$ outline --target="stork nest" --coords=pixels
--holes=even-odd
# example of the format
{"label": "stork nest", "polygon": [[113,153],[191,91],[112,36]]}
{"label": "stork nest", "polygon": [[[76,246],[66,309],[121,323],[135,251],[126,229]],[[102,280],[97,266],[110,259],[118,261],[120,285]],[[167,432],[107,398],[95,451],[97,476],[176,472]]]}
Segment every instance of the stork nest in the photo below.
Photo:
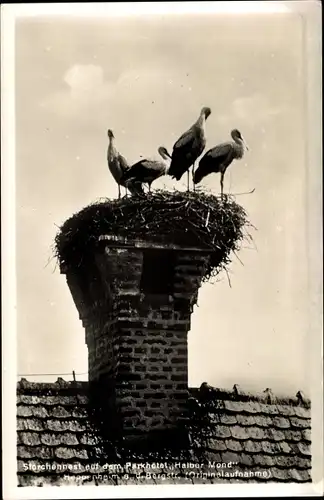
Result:
{"label": "stork nest", "polygon": [[54,253],[61,267],[77,268],[86,261],[99,237],[104,234],[128,238],[142,239],[157,243],[166,243],[190,247],[197,247],[210,250],[210,257],[205,276],[204,281],[216,276],[223,269],[227,270],[227,266],[231,261],[231,253],[239,250],[244,239],[252,239],[247,230],[250,225],[245,210],[235,202],[234,197],[226,195],[223,199],[200,191],[181,192],[177,191],[171,192],[158,190],[141,198],[136,196],[112,200],[108,199],[91,204],[72,216],[63,224],[55,238]]}

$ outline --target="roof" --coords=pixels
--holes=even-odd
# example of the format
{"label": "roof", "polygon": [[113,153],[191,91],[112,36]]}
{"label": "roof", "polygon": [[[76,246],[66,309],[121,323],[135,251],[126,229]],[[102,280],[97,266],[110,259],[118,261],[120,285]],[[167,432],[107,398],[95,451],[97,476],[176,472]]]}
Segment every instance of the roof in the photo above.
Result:
{"label": "roof", "polygon": [[108,451],[95,424],[89,402],[87,382],[65,382],[62,378],[54,383],[35,383],[22,379],[17,386],[17,436],[18,484],[22,486],[40,486],[50,484],[170,484],[216,483],[232,481],[265,482],[269,481],[292,482],[311,482],[311,404],[300,392],[293,399],[277,399],[268,390],[261,396],[245,394],[235,385],[233,392],[213,388],[203,383],[201,389],[191,389],[190,406],[190,417],[188,422],[189,444],[188,454],[144,457],[139,455],[125,461],[122,457],[122,451],[113,447]]}

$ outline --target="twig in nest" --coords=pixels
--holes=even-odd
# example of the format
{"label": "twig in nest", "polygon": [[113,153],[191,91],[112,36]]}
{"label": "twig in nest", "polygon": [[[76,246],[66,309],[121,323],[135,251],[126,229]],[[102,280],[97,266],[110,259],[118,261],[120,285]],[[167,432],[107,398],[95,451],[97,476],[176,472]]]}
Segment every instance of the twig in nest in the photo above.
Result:
{"label": "twig in nest", "polygon": [[240,259],[234,249],[233,252],[236,257],[243,266],[244,266],[244,264],[241,259]]}
{"label": "twig in nest", "polygon": [[254,193],[255,189],[254,187],[251,191],[238,193],[232,193],[233,196],[245,195]]}
{"label": "twig in nest", "polygon": [[206,219],[205,226],[207,229],[208,226],[210,214],[210,210],[209,208],[208,213]]}
{"label": "twig in nest", "polygon": [[226,268],[227,267],[224,267],[227,277],[230,288],[232,288],[231,283],[231,282],[228,271]]}

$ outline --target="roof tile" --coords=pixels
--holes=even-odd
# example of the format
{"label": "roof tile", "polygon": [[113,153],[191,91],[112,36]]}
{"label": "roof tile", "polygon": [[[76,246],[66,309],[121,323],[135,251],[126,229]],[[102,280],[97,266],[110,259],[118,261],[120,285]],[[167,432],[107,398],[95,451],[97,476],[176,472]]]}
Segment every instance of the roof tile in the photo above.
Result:
{"label": "roof tile", "polygon": [[27,418],[25,419],[18,419],[19,423],[19,427],[21,428],[21,427],[25,430],[38,431],[42,431],[44,428],[43,423],[40,419],[36,418],[32,418],[32,419]]}
{"label": "roof tile", "polygon": [[66,459],[70,459],[75,457],[74,450],[73,448],[63,447],[57,447],[59,448],[55,448],[55,454],[57,458]]}
{"label": "roof tile", "polygon": [[100,441],[99,437],[94,434],[88,433],[82,433],[79,438],[80,443],[86,445],[93,446],[99,443]]}
{"label": "roof tile", "polygon": [[75,457],[79,459],[88,459],[89,457],[86,449],[75,449]]}
{"label": "roof tile", "polygon": [[281,451],[285,454],[290,454],[292,450],[291,446],[286,442],[284,441],[280,441],[279,444]]}
{"label": "roof tile", "polygon": [[298,445],[298,443],[296,442],[290,442],[289,445],[291,449],[291,455],[300,455],[300,451]]}
{"label": "roof tile", "polygon": [[252,415],[238,414],[237,413],[236,418],[238,424],[246,426],[255,425],[256,421],[257,415]]}
{"label": "roof tile", "polygon": [[294,406],[295,413],[298,417],[306,419],[310,419],[310,410],[300,406],[296,406],[295,408]]}
{"label": "roof tile", "polygon": [[79,405],[77,404],[81,404],[78,401],[78,397],[74,395],[60,395],[59,402],[59,404],[66,406],[71,406],[73,407]]}
{"label": "roof tile", "polygon": [[22,446],[21,445],[17,447],[17,457],[20,458],[34,458],[35,454],[34,450],[35,448],[36,447]]}
{"label": "roof tile", "polygon": [[225,409],[231,412],[238,413],[239,413],[243,411],[243,406],[241,402],[233,401],[229,400],[225,400],[224,403]]}
{"label": "roof tile", "polygon": [[54,456],[54,448],[49,447],[45,446],[38,446],[40,447],[35,447],[35,457],[49,460],[51,458]]}
{"label": "roof tile", "polygon": [[302,438],[307,441],[310,442],[311,442],[311,430],[309,429],[303,429],[301,432]]}
{"label": "roof tile", "polygon": [[310,426],[310,421],[311,420],[297,417],[290,417],[290,421],[292,426],[298,428],[309,428]]}
{"label": "roof tile", "polygon": [[253,465],[253,460],[251,456],[251,455],[245,453],[241,453],[240,456],[240,463],[249,467]]}
{"label": "roof tile", "polygon": [[41,442],[46,445],[53,446],[57,446],[61,444],[61,436],[63,435],[56,433],[42,433],[41,436]]}
{"label": "roof tile", "polygon": [[247,401],[249,402],[244,402],[244,411],[250,413],[259,413],[261,412],[261,408],[259,402],[255,401]]}
{"label": "roof tile", "polygon": [[289,428],[290,426],[290,422],[287,418],[276,416],[275,416],[272,421],[274,426],[280,428]]}
{"label": "roof tile", "polygon": [[49,406],[56,405],[61,403],[61,395],[47,395],[44,399],[44,401],[42,401],[44,405]]}
{"label": "roof tile", "polygon": [[275,467],[271,469],[272,477],[277,480],[284,481],[289,481],[290,479],[289,469],[275,468]]}
{"label": "roof tile", "polygon": [[272,425],[272,419],[267,415],[255,415],[254,420],[255,420],[255,424],[261,427],[268,427]]}
{"label": "roof tile", "polygon": [[286,440],[291,441],[300,441],[302,437],[301,431],[297,430],[290,430],[286,429],[288,430],[284,430],[284,432]]}
{"label": "roof tile", "polygon": [[17,418],[17,431],[21,431],[26,430],[26,426],[25,421],[27,419]]}
{"label": "roof tile", "polygon": [[22,442],[26,445],[32,446],[36,446],[40,444],[40,441],[39,434],[35,432],[22,432],[21,434],[21,438]]}
{"label": "roof tile", "polygon": [[75,434],[67,432],[61,435],[61,444],[67,445],[69,446],[78,445],[79,443],[77,438]]}
{"label": "roof tile", "polygon": [[277,455],[275,458],[276,464],[278,467],[285,468],[291,468],[295,467],[300,468],[308,468],[309,463],[308,462],[308,461],[297,456],[287,456]]}
{"label": "roof tile", "polygon": [[307,456],[311,456],[311,454],[310,445],[303,442],[299,442],[297,445],[299,449],[301,454]]}
{"label": "roof tile", "polygon": [[236,424],[237,422],[237,420],[235,416],[230,414],[221,414],[220,417],[220,422],[223,424],[227,425]]}
{"label": "roof tile", "polygon": [[229,451],[236,451],[234,452],[242,451],[242,446],[239,441],[234,440],[230,439],[229,439],[225,441],[226,446]]}
{"label": "roof tile", "polygon": [[86,395],[80,394],[77,395],[78,405],[83,405],[87,406],[89,402],[89,398]]}
{"label": "roof tile", "polygon": [[262,413],[272,415],[279,414],[279,411],[277,405],[271,404],[259,403],[260,411]]}
{"label": "roof tile", "polygon": [[75,407],[77,408],[73,408],[72,413],[72,417],[77,418],[86,418],[89,416],[86,407]]}
{"label": "roof tile", "polygon": [[257,440],[261,440],[266,438],[266,434],[264,430],[262,428],[256,427],[247,427],[246,429],[248,436],[252,439]]}
{"label": "roof tile", "polygon": [[17,449],[17,456],[20,458],[32,458],[50,460],[53,456],[53,449],[45,446],[19,446]]}
{"label": "roof tile", "polygon": [[233,438],[243,440],[249,439],[249,435],[246,429],[246,428],[236,425],[231,427],[230,430]]}
{"label": "roof tile", "polygon": [[277,429],[269,428],[264,432],[266,432],[268,436],[271,440],[280,441],[285,439],[285,435],[284,434],[281,430]]}
{"label": "roof tile", "polygon": [[264,455],[256,454],[253,456],[253,460],[255,464],[264,467],[272,467],[274,464],[275,466],[275,461],[273,457],[268,455]]}
{"label": "roof tile", "polygon": [[30,417],[33,415],[32,410],[32,408],[28,406],[20,405],[18,406],[17,407],[17,416],[20,417]]}
{"label": "roof tile", "polygon": [[238,464],[240,461],[240,456],[239,454],[228,451],[221,453],[222,461],[223,462],[228,464],[230,462],[234,462],[234,464]]}
{"label": "roof tile", "polygon": [[221,463],[221,454],[215,451],[209,451],[205,453],[205,459],[211,462]]}
{"label": "roof tile", "polygon": [[33,416],[41,418],[47,418],[49,415],[47,409],[43,406],[33,406],[32,408],[31,406]]}
{"label": "roof tile", "polygon": [[54,420],[47,420],[47,429],[51,431],[57,431],[57,432],[66,430],[65,422],[61,422],[63,421],[52,419]]}
{"label": "roof tile", "polygon": [[207,440],[207,445],[208,449],[218,451],[224,451],[226,450],[226,446],[223,440],[212,439],[212,438]]}
{"label": "roof tile", "polygon": [[288,405],[282,405],[278,404],[277,407],[279,414],[285,416],[295,416],[295,407]]}
{"label": "roof tile", "polygon": [[262,441],[261,446],[262,444],[262,448],[265,453],[272,454],[280,453],[281,449],[279,443],[276,442]]}
{"label": "roof tile", "polygon": [[23,395],[17,395],[17,404],[21,404],[20,403],[27,405],[30,405],[43,403],[44,398],[42,397],[41,399],[39,396],[35,395],[27,395],[21,394]]}
{"label": "roof tile", "polygon": [[258,453],[262,451],[262,447],[260,442],[257,442],[250,440],[246,441],[244,441],[243,446],[245,450],[246,451],[250,453]]}
{"label": "roof tile", "polygon": [[68,431],[68,430],[72,432],[81,432],[86,430],[86,425],[82,423],[77,420],[56,420],[52,419],[54,420],[48,420],[47,423],[47,427],[49,430],[58,431]]}
{"label": "roof tile", "polygon": [[57,418],[69,418],[72,414],[71,410],[69,411],[65,408],[67,407],[60,406],[56,406],[52,408],[51,412],[51,416]]}
{"label": "roof tile", "polygon": [[231,434],[230,430],[228,426],[218,425],[216,425],[214,429],[214,435],[220,438],[227,438],[231,436]]}
{"label": "roof tile", "polygon": [[302,470],[291,469],[289,470],[290,476],[290,478],[294,480],[294,481],[307,482],[311,481],[311,475],[310,470]]}

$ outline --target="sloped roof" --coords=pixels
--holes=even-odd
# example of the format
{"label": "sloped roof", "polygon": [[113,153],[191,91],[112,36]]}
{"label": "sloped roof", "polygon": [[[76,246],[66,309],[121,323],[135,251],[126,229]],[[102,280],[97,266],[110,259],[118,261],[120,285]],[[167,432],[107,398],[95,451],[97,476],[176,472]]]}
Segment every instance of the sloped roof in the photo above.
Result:
{"label": "sloped roof", "polygon": [[232,392],[212,388],[205,384],[199,389],[191,389],[190,416],[188,424],[190,447],[189,454],[177,457],[137,457],[130,461],[122,461],[120,451],[112,447],[107,453],[107,446],[103,447],[102,438],[94,423],[89,403],[87,382],[66,382],[61,379],[54,383],[33,383],[22,379],[17,386],[17,440],[18,482],[20,486],[56,484],[174,484],[213,483],[233,481],[265,482],[269,481],[292,482],[311,482],[311,426],[310,403],[300,393],[293,399],[275,399],[269,391],[261,397],[242,393],[236,385]]}

